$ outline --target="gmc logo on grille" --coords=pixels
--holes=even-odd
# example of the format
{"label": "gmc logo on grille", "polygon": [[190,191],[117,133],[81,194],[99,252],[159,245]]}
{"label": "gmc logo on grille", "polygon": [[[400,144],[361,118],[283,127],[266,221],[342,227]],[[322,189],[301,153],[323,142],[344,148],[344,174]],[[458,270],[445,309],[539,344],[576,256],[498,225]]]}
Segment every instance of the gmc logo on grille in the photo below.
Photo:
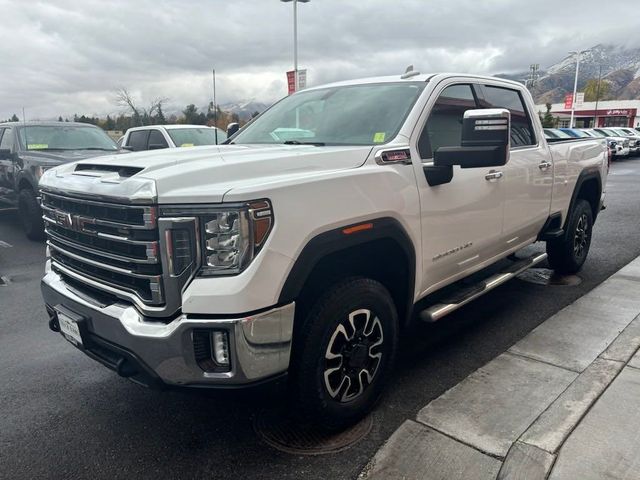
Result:
{"label": "gmc logo on grille", "polygon": [[65,228],[69,229],[73,229],[74,224],[72,215],[69,213],[56,212],[55,215],[55,219],[57,224]]}

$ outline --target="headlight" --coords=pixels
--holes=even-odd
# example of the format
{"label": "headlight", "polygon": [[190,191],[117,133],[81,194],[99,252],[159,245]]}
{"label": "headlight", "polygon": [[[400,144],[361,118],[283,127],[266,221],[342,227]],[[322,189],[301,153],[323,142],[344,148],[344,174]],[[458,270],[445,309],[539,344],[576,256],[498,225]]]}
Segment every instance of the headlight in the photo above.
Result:
{"label": "headlight", "polygon": [[203,259],[200,274],[206,276],[236,274],[244,270],[251,262],[260,250],[269,234],[273,224],[273,212],[270,203],[266,200],[260,200],[245,204],[239,207],[217,210],[205,215],[200,215]]}

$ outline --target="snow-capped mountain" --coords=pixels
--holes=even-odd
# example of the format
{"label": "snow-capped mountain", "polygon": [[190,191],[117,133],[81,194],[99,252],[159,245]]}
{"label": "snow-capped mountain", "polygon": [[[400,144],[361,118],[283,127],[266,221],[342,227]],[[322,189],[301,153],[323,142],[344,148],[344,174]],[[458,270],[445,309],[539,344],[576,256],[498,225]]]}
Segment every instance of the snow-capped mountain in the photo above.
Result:
{"label": "snow-capped mountain", "polygon": [[241,102],[233,103],[229,103],[220,105],[220,109],[226,112],[237,113],[242,120],[247,120],[251,118],[255,112],[260,113],[267,109],[269,107],[265,103],[259,102],[254,99],[250,99],[252,100]]}

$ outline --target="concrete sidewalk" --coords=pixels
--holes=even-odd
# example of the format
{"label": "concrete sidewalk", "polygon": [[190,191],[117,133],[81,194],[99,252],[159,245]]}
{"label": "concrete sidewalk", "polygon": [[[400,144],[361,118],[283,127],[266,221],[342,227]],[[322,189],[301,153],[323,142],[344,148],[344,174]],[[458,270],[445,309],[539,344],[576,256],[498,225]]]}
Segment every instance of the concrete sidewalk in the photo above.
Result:
{"label": "concrete sidewalk", "polygon": [[418,413],[416,421],[408,420],[394,433],[361,473],[360,478],[375,479],[475,479],[541,480],[640,479],[640,353],[636,353],[640,346],[640,256],[586,295],[548,319],[519,342],[426,406]]}

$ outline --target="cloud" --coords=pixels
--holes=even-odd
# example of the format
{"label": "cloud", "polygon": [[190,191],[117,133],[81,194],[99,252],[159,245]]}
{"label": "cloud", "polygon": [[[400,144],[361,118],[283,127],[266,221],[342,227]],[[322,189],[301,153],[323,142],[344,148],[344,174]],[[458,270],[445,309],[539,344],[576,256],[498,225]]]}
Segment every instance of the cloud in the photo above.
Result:
{"label": "cloud", "polygon": [[[112,91],[124,85],[144,104],[159,96],[170,98],[168,109],[180,110],[189,102],[204,107],[211,98],[211,68],[217,69],[218,103],[234,102],[254,98],[268,103],[285,94],[285,71],[292,68],[292,5],[275,0],[68,0],[26,1],[0,0],[4,28],[0,32],[0,119],[25,109],[29,118],[55,118],[59,115],[117,113]],[[566,51],[606,43],[639,46],[635,15],[603,15],[602,1],[585,0],[569,14],[554,1],[478,0],[429,1],[425,0],[315,0],[299,5],[299,67],[307,68],[310,85],[343,79],[403,72],[408,63],[423,71],[462,71],[487,74],[526,70],[530,62],[547,66],[566,56]],[[635,9],[634,1],[608,1],[606,11],[619,12]]]}

